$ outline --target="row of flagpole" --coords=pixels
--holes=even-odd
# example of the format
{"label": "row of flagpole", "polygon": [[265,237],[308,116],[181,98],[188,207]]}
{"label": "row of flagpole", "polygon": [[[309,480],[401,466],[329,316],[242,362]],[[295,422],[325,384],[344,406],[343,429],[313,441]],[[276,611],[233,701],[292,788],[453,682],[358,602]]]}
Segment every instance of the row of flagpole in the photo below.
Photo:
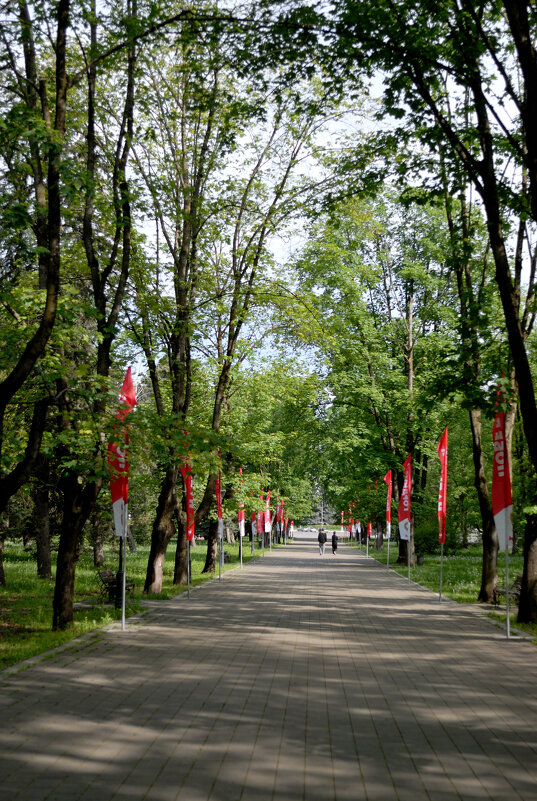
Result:
{"label": "row of flagpole", "polygon": [[[113,428],[113,437],[108,445],[108,464],[111,476],[110,480],[115,532],[120,541],[119,567],[116,578],[116,585],[121,592],[115,596],[121,601],[122,619],[122,631],[125,627],[126,546],[128,520],[129,463],[127,449],[129,443],[127,417],[136,405],[136,399],[131,370],[129,366],[119,393],[119,407],[115,415],[117,421]],[[193,477],[189,459],[187,455],[182,458],[180,470],[184,482],[186,499],[187,583],[187,591],[190,598],[191,572],[191,543],[195,535],[195,519],[193,489]],[[264,549],[264,538],[268,534],[269,548],[272,549],[272,518],[270,505],[271,493],[269,489],[265,501],[260,498],[263,509],[257,512],[252,512],[251,521],[252,534],[251,538],[253,555],[255,547],[255,533],[261,535]],[[224,523],[223,519],[221,473],[219,468],[215,485],[218,525],[218,558],[220,579],[224,556],[223,547]],[[283,500],[277,504],[276,519],[278,530],[286,542],[288,526],[291,538],[294,530],[294,520],[289,524],[289,518],[285,517]],[[243,554],[242,546],[245,535],[245,518],[244,503],[238,502],[238,520],[241,567]],[[242,469],[239,470],[242,482]]]}
{"label": "row of flagpole", "polygon": [[[505,432],[505,412],[498,410],[494,419],[493,430],[492,508],[498,539],[499,550],[505,552],[506,635],[510,638],[509,554],[513,540],[512,513],[512,495],[510,474]],[[441,465],[438,498],[438,511],[439,541],[441,551],[439,589],[439,600],[442,601],[444,549],[446,538],[448,451],[448,428],[446,427],[437,447],[437,452]],[[411,453],[402,465],[404,480],[398,508],[398,526],[400,539],[407,542],[407,555],[408,581],[410,581],[411,543]],[[389,569],[389,554],[391,531],[392,470],[388,470],[383,480],[387,485],[386,515],[387,555],[387,566]],[[366,553],[368,556],[368,547],[371,534],[371,523],[367,524]],[[357,530],[361,533],[361,523],[357,520]],[[341,523],[343,528],[344,511],[341,511]],[[352,517],[349,524],[349,532],[354,524]]]}
{"label": "row of flagpole", "polygon": [[[110,486],[116,535],[120,538],[120,561],[116,585],[121,588],[122,630],[125,629],[126,545],[128,521],[128,485],[129,465],[127,451],[129,440],[126,419],[137,403],[130,366],[126,373],[119,395],[120,406],[117,411],[114,438],[108,445],[108,462],[111,474]],[[510,474],[505,432],[505,413],[498,409],[493,426],[493,446],[492,507],[500,551],[505,551],[507,637],[510,637],[509,580],[509,550],[512,546],[512,498]],[[438,498],[439,541],[441,550],[439,599],[442,600],[443,565],[446,530],[448,453],[448,428],[446,427],[437,447],[441,468]],[[398,509],[398,526],[400,539],[407,542],[408,578],[410,582],[412,461],[410,453],[402,465],[404,479]],[[188,594],[190,597],[191,569],[190,546],[195,534],[195,522],[191,465],[187,456],[182,459],[180,470],[186,490],[186,535],[188,554]],[[263,511],[252,512],[252,552],[254,548],[254,525],[257,534],[262,536],[268,534],[269,548],[272,548],[272,518],[270,505],[271,493],[268,489]],[[219,468],[215,485],[218,523],[219,573],[220,578],[223,558],[223,522],[221,472]],[[386,529],[388,544],[387,565],[389,569],[389,550],[391,535],[392,470],[388,470],[383,480],[387,484]],[[284,510],[284,501],[277,504],[276,521],[279,531],[286,538],[288,523]],[[239,502],[238,519],[241,565],[242,567],[242,544],[245,533],[245,519],[244,504]],[[371,522],[367,527],[367,554],[371,530]],[[295,525],[292,520],[290,530],[291,536]],[[344,514],[342,510],[341,523],[343,527]]]}

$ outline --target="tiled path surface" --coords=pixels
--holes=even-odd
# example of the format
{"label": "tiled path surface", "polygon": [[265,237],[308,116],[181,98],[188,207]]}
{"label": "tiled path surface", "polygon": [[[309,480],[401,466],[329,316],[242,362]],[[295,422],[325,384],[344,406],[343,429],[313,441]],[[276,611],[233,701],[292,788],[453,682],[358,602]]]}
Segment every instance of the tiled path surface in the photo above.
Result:
{"label": "tiled path surface", "polygon": [[0,801],[208,801],[392,801],[452,801],[456,799],[537,800],[537,649],[527,641],[511,640],[480,615],[436,598],[346,547],[320,558],[313,543],[297,543],[194,591],[191,596],[156,605],[142,623],[89,638],[19,673],[0,676]]}

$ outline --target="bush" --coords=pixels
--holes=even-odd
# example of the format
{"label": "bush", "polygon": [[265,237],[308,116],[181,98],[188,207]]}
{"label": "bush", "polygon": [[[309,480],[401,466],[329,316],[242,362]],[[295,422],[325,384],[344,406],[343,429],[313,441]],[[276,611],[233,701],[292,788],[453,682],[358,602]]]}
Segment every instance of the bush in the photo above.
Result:
{"label": "bush", "polygon": [[416,553],[428,554],[437,553],[439,549],[438,534],[438,529],[436,521],[427,520],[415,526],[414,535],[414,544]]}

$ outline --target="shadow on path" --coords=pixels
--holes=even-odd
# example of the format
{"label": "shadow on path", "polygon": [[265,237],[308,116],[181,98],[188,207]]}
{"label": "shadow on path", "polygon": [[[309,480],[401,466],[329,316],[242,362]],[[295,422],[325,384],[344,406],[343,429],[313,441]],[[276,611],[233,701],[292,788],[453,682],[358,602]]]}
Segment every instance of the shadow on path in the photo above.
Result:
{"label": "shadow on path", "polygon": [[328,801],[340,799],[451,801],[457,799],[537,800],[536,649],[526,641],[507,641],[490,622],[451,603],[439,604],[435,597],[347,547],[319,558],[315,543],[304,542],[273,551],[251,566],[239,569],[174,600],[153,606],[145,620],[86,639],[17,674],[4,676],[0,684],[0,801],[108,801],[126,799],[169,801]]}

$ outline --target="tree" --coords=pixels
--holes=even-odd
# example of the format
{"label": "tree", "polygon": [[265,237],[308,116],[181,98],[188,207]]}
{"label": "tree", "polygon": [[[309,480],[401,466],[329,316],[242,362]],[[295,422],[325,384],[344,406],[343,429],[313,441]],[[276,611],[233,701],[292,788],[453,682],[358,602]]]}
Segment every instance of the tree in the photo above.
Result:
{"label": "tree", "polygon": [[[444,247],[447,231],[440,211],[432,207],[408,208],[387,191],[375,198],[350,201],[334,208],[326,221],[318,227],[299,261],[302,288],[312,291],[311,301],[323,322],[315,341],[329,367],[326,378],[330,391],[326,411],[325,436],[331,450],[330,467],[331,503],[344,510],[360,497],[360,516],[382,514],[374,493],[367,491],[391,468],[399,473],[400,484],[394,488],[396,501],[401,487],[401,465],[409,452],[413,455],[415,513],[425,515],[428,464],[444,424],[445,405],[431,396],[430,385],[437,377],[442,354],[453,345],[455,321]],[[402,544],[400,558],[406,562],[406,543]]]}
{"label": "tree", "polygon": [[[479,216],[463,194],[458,203],[451,197],[446,186],[445,205],[450,235],[451,267],[455,275],[460,308],[460,329],[461,349],[455,356],[459,381],[451,382],[452,390],[459,392],[466,398],[472,436],[472,449],[474,469],[474,481],[480,508],[483,549],[482,577],[478,600],[487,603],[495,602],[496,596],[498,542],[486,478],[485,451],[482,440],[483,372],[484,349],[482,342],[490,342],[491,288],[488,275],[489,245]],[[454,369],[450,359],[447,367],[450,372]]]}
{"label": "tree", "polygon": [[[153,305],[148,304],[146,271],[137,282],[138,306],[133,323],[134,336],[145,353],[154,389],[156,408],[173,441],[172,427],[180,431],[191,428],[189,420],[194,358],[208,359],[215,374],[210,426],[214,435],[219,432],[232,368],[243,359],[238,346],[244,331],[258,341],[263,337],[248,326],[248,321],[263,304],[260,293],[272,261],[268,248],[270,237],[330,182],[323,174],[308,176],[302,166],[334,103],[314,87],[304,87],[309,99],[306,111],[296,112],[294,95],[285,92],[273,99],[261,80],[257,88],[254,75],[245,83],[236,72],[226,39],[220,31],[218,44],[185,38],[181,51],[147,70],[157,101],[137,152],[138,167],[146,185],[158,229],[159,267],[153,287]],[[179,522],[178,548],[184,552],[182,517],[177,491],[177,467],[181,454],[173,444],[163,462],[164,479],[153,527],[152,545],[145,585],[146,591],[160,591],[162,558]],[[205,518],[214,501],[215,468],[209,474],[195,515],[198,522]],[[176,582],[184,579],[186,561],[181,557],[176,560]],[[166,354],[167,371],[158,371],[159,354]],[[156,140],[151,132],[159,128],[167,132],[163,142]],[[170,384],[165,393],[162,387],[164,377]]]}
{"label": "tree", "polygon": [[[24,386],[44,352],[55,323],[60,282],[61,198],[60,177],[62,165],[62,148],[65,135],[68,86],[67,63],[67,31],[69,26],[70,0],[60,0],[56,13],[53,103],[49,102],[47,77],[39,73],[36,33],[29,5],[24,2],[7,10],[2,22],[2,34],[5,47],[3,78],[4,115],[2,157],[8,201],[3,208],[3,227],[8,233],[3,245],[7,286],[4,290],[4,303],[15,322],[20,324],[20,314],[9,300],[18,277],[37,268],[36,282],[44,292],[37,326],[23,329],[21,337],[2,371],[4,377],[0,383],[0,450],[4,439],[4,421],[7,407]],[[25,447],[6,471],[3,464],[0,476],[0,512],[8,500],[27,479],[38,457],[50,398],[46,391],[35,402]],[[13,228],[22,233],[23,246],[18,245],[11,233]],[[27,236],[29,229],[32,233],[32,239]]]}
{"label": "tree", "polygon": [[[400,121],[396,130],[389,133],[391,141],[417,137],[423,146],[437,156],[446,144],[451,154],[449,169],[456,177],[462,168],[480,197],[485,214],[495,272],[520,399],[520,407],[531,463],[537,467],[537,405],[521,316],[517,277],[523,263],[510,248],[509,231],[523,225],[526,243],[531,246],[537,217],[537,157],[535,99],[537,92],[537,64],[530,30],[534,12],[530,2],[505,0],[501,3],[477,3],[472,0],[448,0],[440,5],[393,0],[369,5],[343,0],[335,8],[331,54],[334,71],[340,77],[350,59],[368,69],[382,69],[385,83],[383,110]],[[525,538],[525,563],[519,620],[537,620],[537,516],[528,514]],[[533,297],[535,262],[530,251],[528,294]],[[415,160],[416,180],[435,184],[434,175],[419,175],[420,159]]]}

